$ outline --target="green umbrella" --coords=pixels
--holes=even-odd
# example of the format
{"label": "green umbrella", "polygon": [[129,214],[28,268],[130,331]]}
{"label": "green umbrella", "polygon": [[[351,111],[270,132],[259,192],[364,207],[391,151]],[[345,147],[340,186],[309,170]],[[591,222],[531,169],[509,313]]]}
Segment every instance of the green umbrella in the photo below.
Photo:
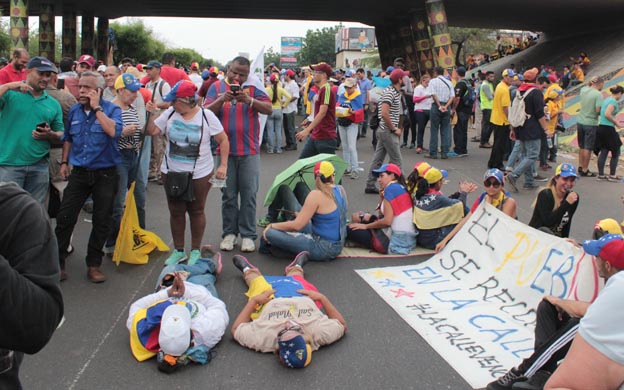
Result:
{"label": "green umbrella", "polygon": [[333,154],[318,154],[318,155],[303,159],[299,159],[279,174],[277,175],[266,196],[264,204],[267,208],[272,203],[280,186],[286,184],[293,190],[298,182],[304,181],[310,190],[315,188],[315,180],[313,171],[316,163],[322,161],[328,161],[335,167],[335,181],[339,182],[343,174],[347,167],[347,163],[339,157]]}

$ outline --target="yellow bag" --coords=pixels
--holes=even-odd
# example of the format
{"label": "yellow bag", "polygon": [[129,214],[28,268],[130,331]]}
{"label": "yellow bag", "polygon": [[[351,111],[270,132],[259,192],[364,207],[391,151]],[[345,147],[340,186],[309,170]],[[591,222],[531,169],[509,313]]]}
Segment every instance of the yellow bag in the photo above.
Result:
{"label": "yellow bag", "polygon": [[149,259],[149,254],[155,249],[162,251],[169,251],[170,249],[156,234],[141,228],[139,224],[134,192],[136,183],[134,182],[131,186],[126,197],[125,209],[122,218],[118,235],[116,240],[115,249],[113,256],[113,260],[118,266],[121,261],[132,264],[146,264]]}

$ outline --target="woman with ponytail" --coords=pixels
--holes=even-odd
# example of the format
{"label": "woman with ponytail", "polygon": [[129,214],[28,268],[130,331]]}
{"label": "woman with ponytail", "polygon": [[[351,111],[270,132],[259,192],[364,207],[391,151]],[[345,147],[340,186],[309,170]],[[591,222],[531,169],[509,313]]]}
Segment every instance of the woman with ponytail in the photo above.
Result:
{"label": "woman with ponytail", "polygon": [[273,111],[271,115],[267,119],[267,152],[270,154],[275,153],[282,154],[282,134],[283,120],[282,109],[290,103],[291,95],[286,90],[281,87],[280,83],[279,74],[273,73],[270,77],[270,81],[271,85],[267,88],[268,96],[272,103]]}
{"label": "woman with ponytail", "polygon": [[[346,235],[347,201],[346,193],[342,187],[334,183],[335,175],[334,165],[327,161],[321,161],[314,166],[315,188],[307,194],[307,185],[302,182],[297,184],[294,191],[284,184],[280,187],[274,201],[269,208],[269,215],[280,211],[295,218],[284,222],[269,223],[263,232],[261,241],[260,252],[276,254],[280,252],[289,258],[303,251],[310,252],[309,259],[315,261],[328,261],[337,257],[343,249]],[[304,200],[303,207],[299,201]]]}

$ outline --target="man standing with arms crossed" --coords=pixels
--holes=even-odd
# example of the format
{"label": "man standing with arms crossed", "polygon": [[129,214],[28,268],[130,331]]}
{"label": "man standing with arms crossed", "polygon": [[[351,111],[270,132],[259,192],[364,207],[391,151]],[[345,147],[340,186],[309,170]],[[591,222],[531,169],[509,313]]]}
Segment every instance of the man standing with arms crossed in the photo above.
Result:
{"label": "man standing with arms crossed", "polygon": [[226,185],[222,190],[222,202],[223,240],[220,245],[220,250],[233,251],[239,232],[242,238],[241,249],[245,253],[255,251],[256,227],[256,196],[259,185],[260,159],[260,130],[259,114],[271,115],[272,111],[272,104],[261,81],[255,75],[250,73],[250,61],[244,57],[236,57],[231,62],[226,74],[226,79],[215,82],[210,88],[205,100],[207,107],[218,116],[230,141],[230,153],[228,161]]}

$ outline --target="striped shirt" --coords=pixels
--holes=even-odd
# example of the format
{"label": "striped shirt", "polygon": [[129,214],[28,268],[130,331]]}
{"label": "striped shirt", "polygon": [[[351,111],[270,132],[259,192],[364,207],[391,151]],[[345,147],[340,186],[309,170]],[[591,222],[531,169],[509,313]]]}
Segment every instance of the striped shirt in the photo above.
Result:
{"label": "striped shirt", "polygon": [[[380,105],[385,103],[390,106],[390,120],[394,128],[398,127],[399,122],[399,118],[402,111],[401,96],[401,92],[396,90],[393,86],[389,86],[383,91],[378,103]],[[386,123],[383,119],[380,108],[378,111],[378,115],[380,122],[380,128],[387,131],[390,131]]]}
{"label": "striped shirt", "polygon": [[124,128],[133,125],[139,126],[135,132],[132,136],[121,136],[118,140],[118,150],[130,149],[139,150],[139,147],[141,132],[140,124],[136,108],[130,105],[128,109],[124,110],[122,108],[122,120]]}
{"label": "striped shirt", "polygon": [[432,95],[436,95],[439,102],[443,104],[447,103],[449,99],[455,95],[453,86],[450,81],[446,80],[443,76],[438,76],[431,79],[428,87]]}
{"label": "striped shirt", "polygon": [[[219,112],[218,116],[229,139],[231,156],[240,156],[255,155],[260,152],[260,132],[261,132],[258,112],[250,106],[239,101],[234,101],[230,102],[224,102]],[[216,100],[230,88],[229,84],[224,80],[219,80],[212,84],[206,96],[206,105],[210,104]],[[245,92],[256,100],[263,102],[270,102],[269,98],[265,91],[253,83],[248,81],[241,86]]]}

